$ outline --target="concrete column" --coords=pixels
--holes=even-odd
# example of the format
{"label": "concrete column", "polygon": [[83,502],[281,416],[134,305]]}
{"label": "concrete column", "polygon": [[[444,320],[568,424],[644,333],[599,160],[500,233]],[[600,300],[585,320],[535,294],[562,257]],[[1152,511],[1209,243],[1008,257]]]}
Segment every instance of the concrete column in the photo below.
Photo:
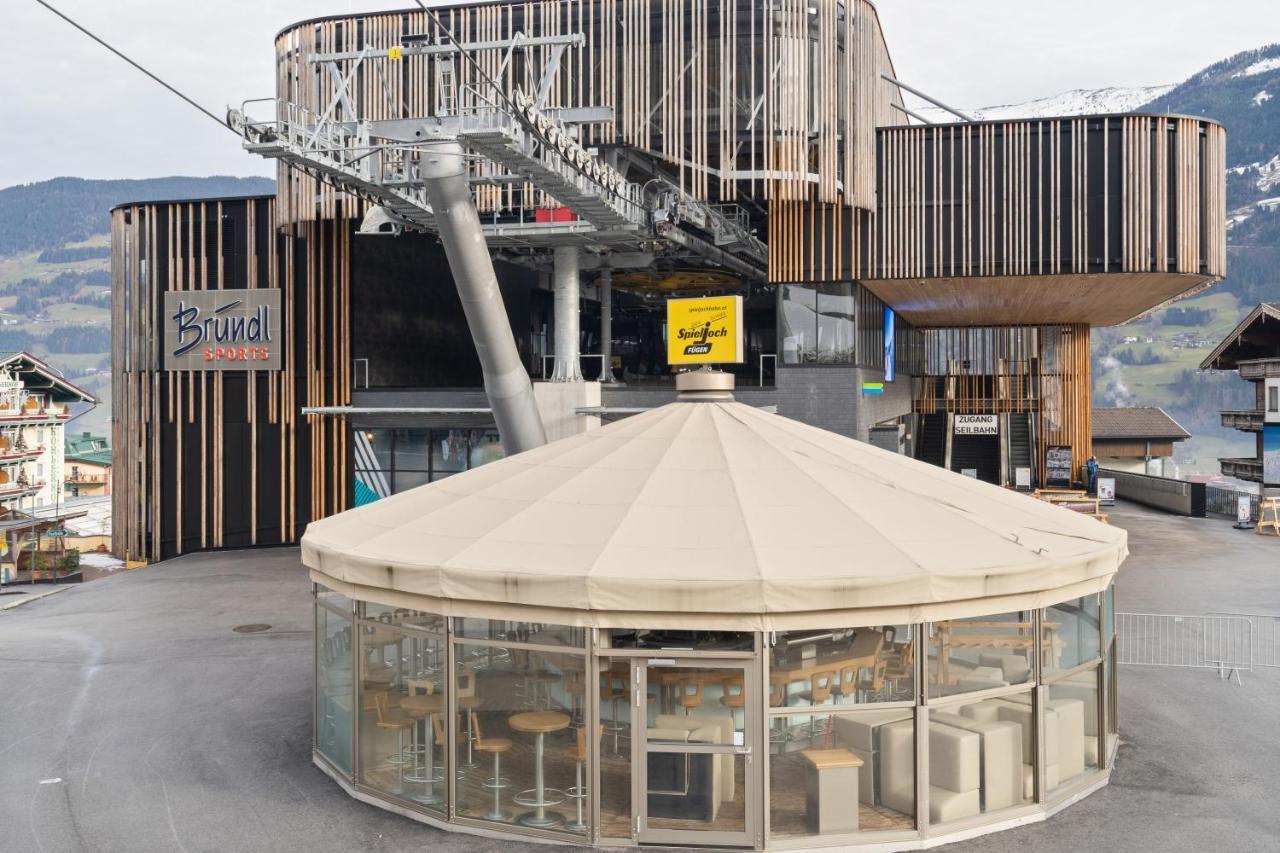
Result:
{"label": "concrete column", "polygon": [[616,381],[612,373],[611,362],[611,341],[612,331],[611,324],[612,296],[611,269],[607,267],[601,270],[600,281],[602,373],[601,371],[600,382],[613,385]]}
{"label": "concrete column", "polygon": [[583,382],[580,366],[579,333],[580,325],[580,301],[579,248],[571,246],[561,246],[554,249],[553,289],[554,295],[554,364],[551,382]]}
{"label": "concrete column", "polygon": [[442,242],[481,365],[485,389],[506,454],[511,455],[546,444],[546,435],[527,372],[519,354],[467,178],[462,150],[457,142],[444,142],[426,149],[420,165],[428,198],[433,209]]}

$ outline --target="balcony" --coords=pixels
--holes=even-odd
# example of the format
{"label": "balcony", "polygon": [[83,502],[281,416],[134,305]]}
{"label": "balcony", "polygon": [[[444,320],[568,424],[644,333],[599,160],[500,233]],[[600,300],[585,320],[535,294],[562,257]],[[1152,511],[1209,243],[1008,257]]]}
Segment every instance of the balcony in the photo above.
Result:
{"label": "balcony", "polygon": [[1263,429],[1264,417],[1263,411],[1241,410],[1221,411],[1221,424],[1225,428],[1251,432],[1259,432]]}
{"label": "balcony", "polygon": [[0,501],[6,501],[29,496],[38,493],[46,484],[42,481],[20,481],[14,482],[0,483]]}
{"label": "balcony", "polygon": [[1240,378],[1247,380],[1255,381],[1273,378],[1280,378],[1280,358],[1264,358],[1258,359],[1244,360],[1237,363]]}
{"label": "balcony", "polygon": [[0,404],[0,425],[30,425],[47,424],[68,419],[71,413],[68,407],[54,405],[24,406],[16,409]]}
{"label": "balcony", "polygon": [[1219,458],[1221,473],[1225,476],[1253,482],[1262,482],[1263,465],[1261,460],[1256,458]]}
{"label": "balcony", "polygon": [[35,459],[42,455],[45,449],[42,445],[37,447],[0,447],[0,465],[11,465]]}

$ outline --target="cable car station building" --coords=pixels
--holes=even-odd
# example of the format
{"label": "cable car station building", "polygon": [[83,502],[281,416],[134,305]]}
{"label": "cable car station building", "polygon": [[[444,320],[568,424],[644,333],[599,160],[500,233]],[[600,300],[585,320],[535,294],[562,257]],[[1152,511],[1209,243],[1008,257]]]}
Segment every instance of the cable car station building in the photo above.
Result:
{"label": "cable car station building", "polygon": [[[597,844],[920,848],[1045,817],[1106,782],[1116,743],[1111,581],[1126,551],[1123,533],[989,485],[1046,483],[1046,461],[1068,459],[1071,480],[1090,453],[1089,333],[1210,285],[1225,274],[1224,129],[1209,120],[1140,114],[911,126],[874,6],[862,0],[734,2],[589,0],[579,3],[428,4],[428,9],[301,21],[278,34],[276,96],[229,112],[249,151],[279,161],[276,196],[122,204],[113,213],[116,548],[131,558],[161,559],[196,550],[299,542],[316,586],[316,763],[355,796],[423,821],[465,831]],[[711,294],[741,297],[741,357],[727,379],[680,373],[668,360],[667,299]]]}

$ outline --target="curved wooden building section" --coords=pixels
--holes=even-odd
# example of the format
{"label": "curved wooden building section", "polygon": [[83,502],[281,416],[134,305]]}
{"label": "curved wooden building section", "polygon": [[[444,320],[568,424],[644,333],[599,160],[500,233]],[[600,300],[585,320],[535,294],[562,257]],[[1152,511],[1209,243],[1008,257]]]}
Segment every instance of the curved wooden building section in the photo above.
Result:
{"label": "curved wooden building section", "polygon": [[[740,0],[718,4],[704,0],[541,0],[537,2],[491,2],[433,8],[442,25],[461,42],[495,44],[472,52],[482,70],[508,90],[536,91],[549,45],[507,50],[511,38],[581,34],[581,43],[567,49],[545,99],[548,108],[604,107],[612,118],[581,125],[584,146],[628,146],[661,160],[682,189],[703,200],[737,204],[747,200],[816,198],[823,202],[871,210],[876,202],[876,129],[902,121],[899,88],[883,78],[894,73],[875,7],[866,0]],[[276,39],[277,97],[284,103],[320,116],[334,96],[335,80],[312,56],[348,53],[336,66],[356,82],[355,114],[371,120],[419,117],[466,110],[488,86],[480,72],[459,58],[451,79],[435,72],[430,57],[416,53],[389,60],[386,49],[407,44],[448,44],[446,36],[426,12],[411,10],[306,20],[284,29]],[[312,176],[282,165],[279,174],[282,223],[332,217],[339,194]],[[503,180],[505,173],[491,162],[479,161],[470,168],[492,184],[476,188],[481,210],[498,211],[554,204],[527,185]]]}
{"label": "curved wooden building section", "polygon": [[[113,495],[113,548],[121,558],[157,560],[200,549],[295,543],[308,522],[347,508],[345,419],[302,415],[301,408],[349,403],[349,276],[350,222],[339,209],[336,220],[279,229],[273,196],[206,201],[132,204],[112,210],[113,444],[116,479]],[[165,291],[278,288],[281,296],[283,369],[226,371],[165,370],[162,351]]]}
{"label": "curved wooden building section", "polygon": [[887,128],[878,133],[878,205],[874,218],[820,204],[777,203],[770,233],[773,280],[860,280],[918,327],[1069,322],[1112,326],[1222,278],[1226,273],[1225,129],[1212,121],[1164,116],[1108,116]]}

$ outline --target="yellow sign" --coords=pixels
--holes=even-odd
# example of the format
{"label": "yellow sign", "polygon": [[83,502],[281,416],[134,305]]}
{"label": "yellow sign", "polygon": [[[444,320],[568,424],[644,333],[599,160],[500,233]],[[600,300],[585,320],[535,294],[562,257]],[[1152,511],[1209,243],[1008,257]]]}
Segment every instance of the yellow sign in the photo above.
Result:
{"label": "yellow sign", "polygon": [[744,359],[742,325],[742,296],[735,295],[699,298],[667,300],[667,344],[669,364],[743,363]]}

